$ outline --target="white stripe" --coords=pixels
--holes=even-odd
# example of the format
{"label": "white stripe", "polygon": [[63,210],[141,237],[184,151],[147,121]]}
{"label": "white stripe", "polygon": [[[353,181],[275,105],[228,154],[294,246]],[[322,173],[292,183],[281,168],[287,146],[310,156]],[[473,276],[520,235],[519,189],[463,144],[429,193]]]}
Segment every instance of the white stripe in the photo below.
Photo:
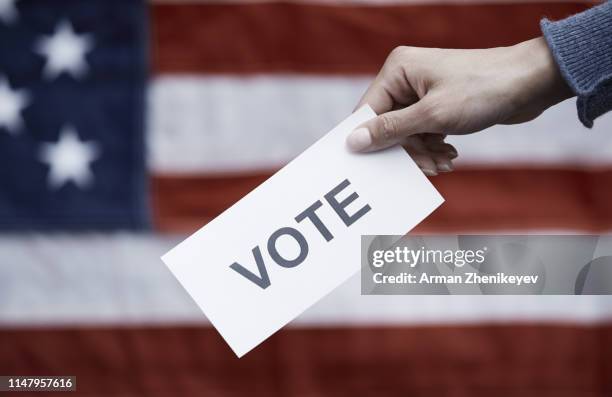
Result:
{"label": "white stripe", "polygon": [[[158,257],[184,237],[167,237],[128,234],[102,235],[37,235],[1,236],[0,249],[4,258],[0,261],[0,327],[75,324],[199,323],[206,323],[204,316]],[[359,278],[355,277],[311,308],[293,324],[302,326],[344,324],[376,324],[391,323],[408,324],[495,321],[556,321],[591,322],[612,319],[612,296],[360,296]],[[612,235],[604,242],[600,241],[598,256],[612,254]]]}
{"label": "white stripe", "polygon": [[[152,85],[149,97],[149,125],[150,165],[155,173],[192,173],[237,172],[278,167],[296,156],[351,112],[370,81],[370,77],[309,77],[301,76],[211,77],[170,75],[157,78]],[[608,166],[612,165],[612,113],[597,120],[594,130],[587,130],[578,122],[574,99],[558,104],[532,122],[511,126],[495,126],[482,133],[465,136],[450,137],[449,141],[457,146],[460,153],[458,164],[511,166],[522,163],[538,166]]]}
{"label": "white stripe", "polygon": [[300,153],[349,114],[369,82],[369,78],[303,78],[287,76],[245,78],[235,77],[161,77],[155,80],[151,88],[150,101],[149,141],[151,150],[151,164],[154,172],[162,173],[187,172],[212,172],[275,168]]}
{"label": "white stripe", "polygon": [[533,121],[518,125],[498,125],[476,134],[460,136],[449,136],[448,142],[454,144],[460,153],[457,164],[466,165],[486,165],[511,166],[520,164],[550,166],[589,166],[596,167],[612,166],[612,113],[595,120],[595,127],[590,131],[578,121],[575,99],[570,99],[549,109]]}

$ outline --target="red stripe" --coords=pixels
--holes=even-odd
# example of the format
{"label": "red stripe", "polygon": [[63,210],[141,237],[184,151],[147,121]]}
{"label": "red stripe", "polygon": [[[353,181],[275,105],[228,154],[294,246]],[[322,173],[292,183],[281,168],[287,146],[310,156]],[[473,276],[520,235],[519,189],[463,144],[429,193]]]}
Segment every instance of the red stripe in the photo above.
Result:
{"label": "red stripe", "polygon": [[[419,226],[414,230],[420,232],[463,232],[488,230],[575,229],[592,232],[608,231],[612,229],[612,170],[516,169],[464,169],[430,179],[447,201]],[[153,179],[153,196],[156,226],[161,230],[191,232],[219,214],[269,177],[271,173],[217,177],[188,177],[158,176]]]}
{"label": "red stripe", "polygon": [[281,331],[241,359],[236,358],[214,330],[207,328],[134,328],[39,330],[0,330],[0,373],[4,375],[77,375],[77,395],[100,396],[266,396],[502,396],[545,397],[582,396],[612,396],[612,326],[587,327],[552,325],[521,325],[491,326],[470,326],[395,328],[286,329]]}
{"label": "red stripe", "polygon": [[395,5],[375,6],[310,4],[298,2],[259,2],[231,4],[156,4],[152,6],[153,66],[156,73],[256,73],[279,72],[316,73],[375,73],[391,49],[400,45],[461,48],[487,47],[508,45],[540,35],[539,20],[545,16],[558,19],[585,9],[590,3],[578,2],[574,3],[558,2],[495,4],[429,5]]}
{"label": "red stripe", "polygon": [[211,220],[240,199],[271,176],[271,172],[264,173],[218,177],[154,176],[151,186],[153,197],[153,215],[154,223],[157,229],[164,231],[193,232],[207,222]]}

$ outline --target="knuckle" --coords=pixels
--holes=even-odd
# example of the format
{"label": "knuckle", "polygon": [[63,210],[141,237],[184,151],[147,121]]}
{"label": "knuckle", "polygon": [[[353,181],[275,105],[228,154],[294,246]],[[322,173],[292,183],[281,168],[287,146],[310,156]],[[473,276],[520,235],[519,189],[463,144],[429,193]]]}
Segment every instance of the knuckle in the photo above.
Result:
{"label": "knuckle", "polygon": [[400,134],[400,124],[398,118],[394,116],[386,114],[380,115],[379,128],[379,137],[381,141],[385,142],[389,142],[394,140],[398,138]]}
{"label": "knuckle", "polygon": [[394,58],[401,55],[404,51],[406,47],[404,46],[398,46],[394,48],[390,51],[389,58]]}
{"label": "knuckle", "polygon": [[407,55],[410,51],[411,47],[407,46],[396,46],[390,53],[390,57],[401,57]]}
{"label": "knuckle", "polygon": [[382,68],[383,74],[388,77],[392,77],[403,76],[405,72],[407,65],[412,65],[414,62],[412,55],[414,48],[405,46],[398,46],[393,49],[389,54]]}
{"label": "knuckle", "polygon": [[409,47],[403,46],[398,46],[393,49],[389,54],[385,62],[386,65],[393,68],[404,63],[406,59],[406,55],[409,51]]}

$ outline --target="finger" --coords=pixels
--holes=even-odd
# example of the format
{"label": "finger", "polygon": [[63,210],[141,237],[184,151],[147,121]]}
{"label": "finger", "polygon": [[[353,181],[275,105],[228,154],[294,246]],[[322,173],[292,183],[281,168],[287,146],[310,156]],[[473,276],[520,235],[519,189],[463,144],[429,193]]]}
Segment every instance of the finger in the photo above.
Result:
{"label": "finger", "polygon": [[410,155],[413,160],[425,174],[429,176],[433,176],[437,175],[437,167],[435,162],[430,155],[424,149],[424,145],[422,141],[418,135],[407,138],[402,146],[406,152]]}
{"label": "finger", "polygon": [[367,104],[373,109],[375,113],[379,114],[387,112],[393,109],[394,105],[394,100],[389,91],[384,88],[383,79],[379,74],[366,91],[360,100],[354,111]]}
{"label": "finger", "polygon": [[458,152],[454,146],[447,143],[439,143],[435,144],[429,144],[426,146],[426,150],[430,152],[443,154],[447,154],[448,156],[452,158],[456,158],[458,156]]}
{"label": "finger", "polygon": [[423,133],[421,135],[423,142],[427,143],[428,144],[434,144],[438,143],[443,142],[446,137],[446,134],[430,133]]}
{"label": "finger", "polygon": [[369,121],[363,124],[351,133],[347,138],[347,145],[352,151],[361,152],[366,152],[383,149],[399,143],[404,139],[409,136],[427,131],[435,130],[426,116],[427,113],[423,111],[424,101],[419,101],[414,104],[403,109],[384,113]]}
{"label": "finger", "polygon": [[434,154],[433,156],[432,154],[432,159],[435,163],[437,172],[449,172],[455,169],[452,162],[450,158],[449,159],[446,155],[440,154]]}
{"label": "finger", "polygon": [[405,138],[401,141],[401,145],[408,151],[411,153],[421,153],[429,155],[438,154],[444,155],[450,159],[455,159],[458,155],[457,150],[451,145],[446,143],[441,139],[445,135],[431,134],[416,134]]}
{"label": "finger", "polygon": [[368,103],[376,113],[380,114],[405,107],[411,105],[416,102],[419,98],[416,92],[413,88],[403,72],[403,68],[393,67],[388,67],[389,60],[388,60],[360,100],[355,110]]}
{"label": "finger", "polygon": [[419,138],[419,140],[422,144],[422,151],[429,153],[437,153],[444,154],[452,159],[457,157],[458,153],[456,149],[453,145],[444,142],[446,135],[444,134],[424,133],[426,134],[419,134],[411,136],[407,140],[411,138]]}
{"label": "finger", "polygon": [[423,153],[428,152],[424,141],[423,140],[423,134],[416,134],[403,138],[400,143],[402,146],[412,153],[415,152]]}
{"label": "finger", "polygon": [[435,176],[438,174],[437,169],[438,171],[437,165],[433,158],[425,154],[421,153],[412,153],[408,152],[412,158],[414,162],[418,165],[425,175],[430,176]]}

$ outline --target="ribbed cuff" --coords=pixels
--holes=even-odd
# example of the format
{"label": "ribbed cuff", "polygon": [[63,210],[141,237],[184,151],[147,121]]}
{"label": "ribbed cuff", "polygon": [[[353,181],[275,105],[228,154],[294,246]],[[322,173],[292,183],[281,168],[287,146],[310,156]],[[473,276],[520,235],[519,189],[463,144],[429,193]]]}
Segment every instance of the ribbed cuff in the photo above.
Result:
{"label": "ribbed cuff", "polygon": [[541,28],[560,70],[563,77],[577,96],[578,117],[585,126],[592,127],[594,119],[612,109],[612,2],[607,2],[581,13],[560,21],[552,22],[546,19],[541,20]]}

